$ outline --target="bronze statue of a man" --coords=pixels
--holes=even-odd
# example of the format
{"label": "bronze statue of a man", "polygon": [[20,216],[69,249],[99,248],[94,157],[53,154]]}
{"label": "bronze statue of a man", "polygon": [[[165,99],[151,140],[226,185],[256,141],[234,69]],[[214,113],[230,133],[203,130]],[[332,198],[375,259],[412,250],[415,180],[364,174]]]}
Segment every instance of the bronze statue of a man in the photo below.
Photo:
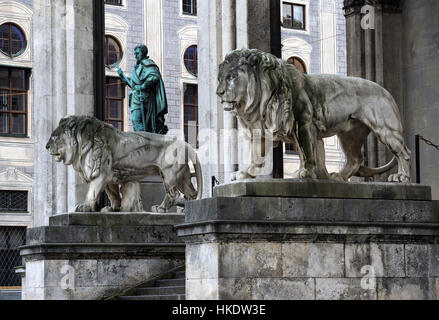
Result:
{"label": "bronze statue of a man", "polygon": [[163,81],[158,66],[148,56],[148,48],[144,45],[137,45],[134,50],[134,54],[137,62],[133,69],[131,78],[125,76],[122,70],[118,67],[118,72],[119,76],[124,83],[130,87],[131,91],[129,97],[129,101],[132,123],[135,131],[144,131],[162,134],[167,134],[168,128],[165,124],[164,116],[168,111],[165,89]]}

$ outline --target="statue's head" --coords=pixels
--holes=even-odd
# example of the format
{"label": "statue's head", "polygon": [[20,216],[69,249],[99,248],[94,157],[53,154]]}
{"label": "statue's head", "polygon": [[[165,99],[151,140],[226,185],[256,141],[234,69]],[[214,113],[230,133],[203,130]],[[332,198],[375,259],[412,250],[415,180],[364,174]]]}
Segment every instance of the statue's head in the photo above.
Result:
{"label": "statue's head", "polygon": [[137,45],[134,49],[134,54],[137,61],[140,61],[146,58],[150,58],[148,56],[148,49],[146,45],[142,44],[141,45]]}

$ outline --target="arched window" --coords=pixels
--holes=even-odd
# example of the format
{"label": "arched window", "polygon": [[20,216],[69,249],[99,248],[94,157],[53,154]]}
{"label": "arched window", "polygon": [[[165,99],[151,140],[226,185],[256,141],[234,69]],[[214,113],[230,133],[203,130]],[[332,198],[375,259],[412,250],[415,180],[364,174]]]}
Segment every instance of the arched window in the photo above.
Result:
{"label": "arched window", "polygon": [[105,62],[106,66],[111,67],[119,63],[122,58],[122,54],[123,54],[121,47],[119,43],[114,37],[107,35],[105,37]]}
{"label": "arched window", "polygon": [[16,56],[22,53],[25,49],[27,44],[24,33],[17,25],[10,23],[5,23],[0,26],[0,50],[5,54],[9,56]]}
{"label": "arched window", "polygon": [[296,57],[291,57],[286,61],[293,65],[300,71],[304,73],[307,73],[306,66],[304,62],[300,58]]}
{"label": "arched window", "polygon": [[197,49],[197,45],[193,45],[189,47],[185,50],[184,57],[184,64],[186,68],[189,73],[195,76],[197,76],[198,72],[198,66],[197,59],[198,61]]}

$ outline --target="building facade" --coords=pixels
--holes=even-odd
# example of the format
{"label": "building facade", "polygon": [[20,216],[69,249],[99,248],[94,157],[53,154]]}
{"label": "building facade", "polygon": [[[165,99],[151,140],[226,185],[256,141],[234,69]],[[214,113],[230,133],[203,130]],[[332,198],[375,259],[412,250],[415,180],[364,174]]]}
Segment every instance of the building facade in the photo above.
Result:
{"label": "building facade", "polygon": [[[159,66],[165,83],[169,112],[166,119],[171,134],[185,139],[198,147],[200,142],[197,137],[200,109],[210,107],[198,105],[198,68],[198,42],[200,29],[197,14],[197,0],[105,0],[105,57],[106,71],[105,120],[123,130],[132,130],[128,105],[128,89],[122,86],[117,76],[117,65],[129,75],[135,63],[133,52],[137,44],[146,43],[149,49],[149,55]],[[35,160],[34,145],[37,138],[33,114],[46,111],[34,109],[33,89],[35,85],[33,72],[35,64],[41,62],[33,60],[34,36],[33,30],[34,0],[0,0],[0,235],[0,249],[8,249],[0,251],[0,287],[18,287],[18,281],[10,267],[19,263],[10,257],[17,252],[14,248],[23,243],[26,228],[33,226]],[[294,64],[300,71],[315,74],[319,73],[346,74],[346,32],[341,0],[281,0],[281,22],[282,58]],[[338,171],[343,163],[343,154],[336,138],[325,139],[328,172]],[[298,168],[299,159],[294,146],[286,144],[284,148],[284,171],[286,178]],[[219,171],[216,178],[222,183],[228,181]]]}

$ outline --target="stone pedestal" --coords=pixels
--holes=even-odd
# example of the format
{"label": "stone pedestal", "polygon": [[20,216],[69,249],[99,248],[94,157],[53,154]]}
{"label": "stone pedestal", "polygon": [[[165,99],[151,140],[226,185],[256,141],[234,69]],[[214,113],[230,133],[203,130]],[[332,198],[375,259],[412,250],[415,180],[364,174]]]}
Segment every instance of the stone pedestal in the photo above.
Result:
{"label": "stone pedestal", "polygon": [[439,201],[431,201],[431,189],[425,186],[383,183],[379,184],[285,179],[238,182],[217,187],[213,198],[189,202],[186,209],[185,223],[178,226],[178,234],[186,241],[186,299],[419,299],[439,299]]}
{"label": "stone pedestal", "polygon": [[117,213],[73,213],[50,216],[49,226],[28,229],[27,245],[21,248],[21,255],[25,258],[26,272],[23,282],[23,299],[98,299],[112,294],[119,290],[147,280],[155,276],[184,263],[184,244],[178,238],[174,229],[174,224],[181,224],[184,220],[183,214]]}

